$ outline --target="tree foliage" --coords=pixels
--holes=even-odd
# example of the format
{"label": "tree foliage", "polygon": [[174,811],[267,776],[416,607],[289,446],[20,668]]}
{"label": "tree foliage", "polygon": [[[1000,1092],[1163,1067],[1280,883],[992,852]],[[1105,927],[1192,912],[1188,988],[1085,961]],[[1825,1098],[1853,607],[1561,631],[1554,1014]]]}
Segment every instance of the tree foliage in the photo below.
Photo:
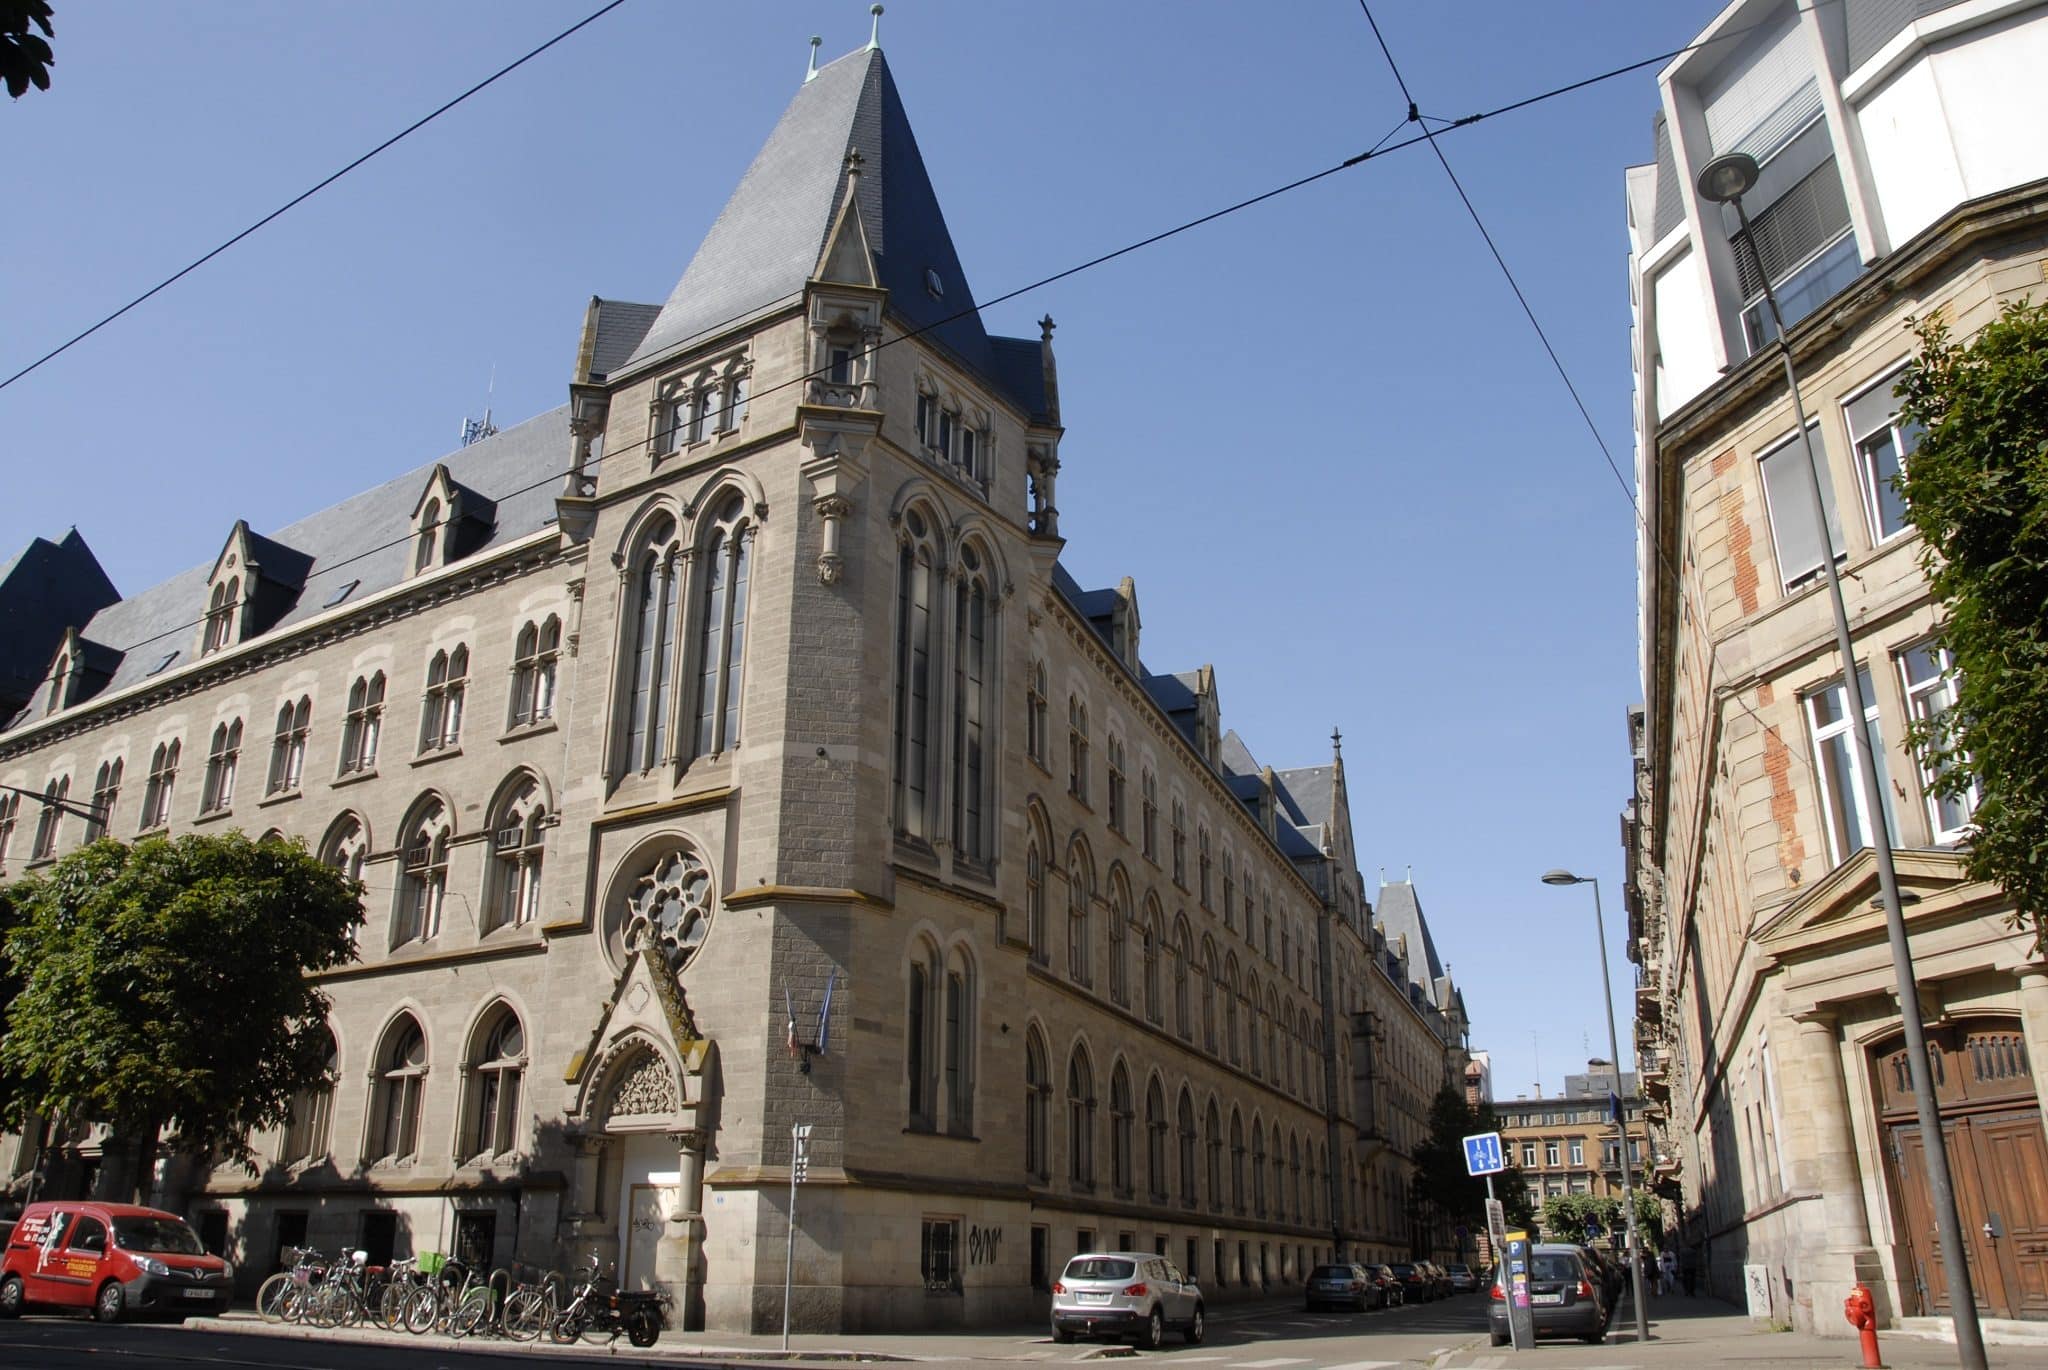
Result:
{"label": "tree foliage", "polygon": [[[1565,1194],[1546,1197],[1542,1211],[1542,1227],[1547,1240],[1585,1244],[1595,1224],[1618,1250],[1625,1245],[1625,1206],[1621,1197],[1584,1194]],[[1662,1206],[1654,1195],[1638,1189],[1634,1194],[1639,1242],[1643,1250],[1653,1251],[1661,1247],[1663,1231]]]}
{"label": "tree foliage", "polygon": [[[1487,1179],[1467,1174],[1463,1144],[1464,1137],[1498,1130],[1498,1122],[1489,1105],[1469,1106],[1459,1088],[1445,1084],[1431,1102],[1429,1135],[1416,1151],[1415,1193],[1442,1213],[1476,1230],[1483,1230]],[[1534,1216],[1520,1169],[1511,1162],[1507,1169],[1493,1176],[1495,1195],[1502,1203],[1509,1228],[1531,1224]]]}
{"label": "tree foliage", "polygon": [[1955,344],[1938,317],[1914,324],[1922,349],[1900,381],[1901,422],[1924,429],[1899,481],[1909,517],[1924,538],[1923,564],[1947,615],[1939,639],[1952,655],[1957,678],[1957,707],[1916,727],[1912,738],[1945,797],[1979,794],[1968,858],[1971,878],[1997,882],[2014,899],[2016,924],[2033,932],[2038,949],[2048,948],[2048,682],[2048,309],[2023,301],[2009,304],[1967,347]]}
{"label": "tree foliage", "polygon": [[49,69],[55,60],[48,38],[54,36],[51,8],[47,0],[0,0],[0,81],[4,81],[10,96],[18,100],[33,84],[38,90],[48,90],[50,82]]}
{"label": "tree foliage", "polygon": [[301,844],[227,834],[94,842],[10,888],[17,917],[0,959],[19,981],[0,1040],[0,1121],[18,1126],[28,1112],[103,1121],[134,1151],[135,1185],[148,1167],[162,1129],[175,1121],[177,1146],[248,1161],[247,1133],[286,1121],[292,1095],[323,1077],[328,1001],[307,976],[354,960],[353,930],[360,925],[360,884],[315,859]]}

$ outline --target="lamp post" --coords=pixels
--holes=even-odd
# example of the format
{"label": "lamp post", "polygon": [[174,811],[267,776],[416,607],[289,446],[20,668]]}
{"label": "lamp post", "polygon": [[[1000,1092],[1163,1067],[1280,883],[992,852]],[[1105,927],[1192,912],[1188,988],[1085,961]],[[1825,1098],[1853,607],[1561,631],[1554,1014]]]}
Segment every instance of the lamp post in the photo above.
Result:
{"label": "lamp post", "polygon": [[[1648,1343],[1648,1328],[1633,1178],[1633,1168],[1629,1154],[1626,1105],[1624,1097],[1617,1122],[1620,1133],[1619,1151],[1623,1178],[1627,1255],[1632,1283],[1636,1330],[1639,1346]],[[1616,1095],[1622,1095],[1622,1071],[1609,975],[1607,950],[1597,877],[1580,877],[1561,869],[1552,869],[1541,877],[1544,883],[1555,886],[1591,884],[1594,890],[1597,934],[1610,1040],[1611,1059],[1616,1073]]]}
{"label": "lamp post", "polygon": [[1968,1370],[1985,1370],[1987,1362],[1931,1071],[1881,785],[1877,774],[1850,629],[1809,430],[1783,320],[1767,273],[1763,270],[1742,198],[1758,182],[1759,166],[1748,154],[1732,153],[1713,159],[1700,172],[1695,185],[1702,199],[1734,207],[1743,237],[1756,263],[1805,454],[1809,489],[1823,553],[1822,561],[1843,668],[1845,699],[1875,860],[1880,902],[1884,910],[1908,1062],[1925,1152],[1926,1173],[1950,1294],[1960,1363]]}

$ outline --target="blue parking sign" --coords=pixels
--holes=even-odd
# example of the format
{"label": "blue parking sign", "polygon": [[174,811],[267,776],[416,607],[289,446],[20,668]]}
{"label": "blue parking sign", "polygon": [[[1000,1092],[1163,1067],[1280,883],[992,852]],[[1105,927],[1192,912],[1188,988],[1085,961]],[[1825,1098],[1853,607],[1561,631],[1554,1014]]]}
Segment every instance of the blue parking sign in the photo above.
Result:
{"label": "blue parking sign", "polygon": [[1506,1167],[1499,1132],[1491,1132],[1464,1137],[1463,1142],[1468,1173],[1474,1177],[1502,1172]]}

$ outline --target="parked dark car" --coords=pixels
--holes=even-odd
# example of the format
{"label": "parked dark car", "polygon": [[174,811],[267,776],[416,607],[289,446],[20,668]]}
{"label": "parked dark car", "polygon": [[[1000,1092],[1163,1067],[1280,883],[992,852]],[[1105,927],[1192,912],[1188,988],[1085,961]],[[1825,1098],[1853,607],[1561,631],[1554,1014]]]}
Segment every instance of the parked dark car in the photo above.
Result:
{"label": "parked dark car", "polygon": [[1305,1307],[1311,1311],[1323,1308],[1347,1308],[1358,1312],[1385,1306],[1385,1292],[1366,1267],[1355,1264],[1324,1264],[1312,1268],[1305,1289]]}
{"label": "parked dark car", "polygon": [[1628,1283],[1625,1255],[1590,1247],[1580,1247],[1581,1252],[1596,1272],[1594,1282],[1600,1286],[1607,1305],[1610,1309],[1618,1305],[1623,1289]]}
{"label": "parked dark car", "polygon": [[1365,1268],[1381,1291],[1382,1306],[1400,1306],[1406,1302],[1406,1287],[1395,1274],[1391,1265],[1382,1264],[1368,1264]]}
{"label": "parked dark car", "polygon": [[1398,1262],[1390,1265],[1394,1275],[1403,1288],[1405,1302],[1413,1304],[1431,1301],[1437,1297],[1436,1287],[1422,1265],[1412,1262]]}
{"label": "parked dark car", "polygon": [[1437,1298],[1447,1298],[1455,1291],[1447,1268],[1433,1261],[1417,1262],[1425,1271]]}
{"label": "parked dark car", "polygon": [[[1598,1280],[1598,1275],[1584,1248],[1562,1244],[1538,1244],[1531,1250],[1528,1288],[1536,1337],[1576,1337],[1588,1343],[1600,1343],[1606,1331],[1610,1308]],[[1509,1271],[1497,1264],[1488,1293],[1488,1320],[1492,1346],[1501,1346],[1510,1343]]]}
{"label": "parked dark car", "polygon": [[1478,1274],[1466,1263],[1453,1263],[1447,1269],[1453,1293],[1476,1292],[1479,1286]]}

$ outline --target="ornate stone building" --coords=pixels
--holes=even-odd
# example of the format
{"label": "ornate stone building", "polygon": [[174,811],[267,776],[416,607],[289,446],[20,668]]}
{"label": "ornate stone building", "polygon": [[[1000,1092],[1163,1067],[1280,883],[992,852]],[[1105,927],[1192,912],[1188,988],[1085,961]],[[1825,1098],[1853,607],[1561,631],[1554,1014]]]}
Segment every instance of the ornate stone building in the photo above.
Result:
{"label": "ornate stone building", "polygon": [[[674,1291],[691,1324],[737,1329],[779,1325],[793,1126],[812,1128],[795,1244],[796,1326],[847,1330],[973,1323],[1025,1315],[1074,1249],[1124,1245],[1169,1251],[1219,1300],[1290,1282],[1333,1248],[1420,1253],[1399,1212],[1405,1111],[1464,1068],[1464,1008],[1447,974],[1375,923],[1356,869],[1343,761],[1276,772],[1224,729],[1214,672],[1147,669],[1135,587],[1085,591],[1058,564],[1062,423],[1049,319],[1034,339],[985,333],[882,52],[870,46],[807,78],[665,303],[590,302],[565,404],[274,534],[235,525],[211,562],[137,595],[83,604],[32,662],[33,696],[0,735],[0,782],[86,804],[91,823],[25,799],[0,810],[0,861],[11,876],[91,838],[237,827],[299,838],[365,883],[361,963],[328,977],[336,1073],[260,1151],[261,1173],[167,1174],[163,1192],[258,1276],[288,1243],[563,1264],[590,1250]],[[2,1151],[21,1188],[78,1189],[95,1148],[89,1128],[57,1128]]]}
{"label": "ornate stone building", "polygon": [[[2048,6],[2032,3],[1739,0],[1660,76],[1653,163],[1628,171],[1640,503],[1639,567],[1644,707],[1630,717],[1636,787],[1627,817],[1631,954],[1638,960],[1637,1037],[1659,1187],[1680,1206],[1682,1243],[1713,1291],[1805,1329],[1846,1336],[1841,1301],[1855,1280],[1870,1284],[1885,1319],[1947,1314],[1950,1287],[1934,1228],[1870,838],[1881,817],[1894,845],[1951,1163],[1982,1312],[1991,1317],[2048,1318],[2048,971],[2002,892],[1966,877],[1971,803],[1940,798],[1905,733],[1954,699],[1916,534],[1891,483],[1918,435],[1898,422],[1893,384],[1915,346],[1907,321],[1937,313],[1965,340],[2012,298],[2041,297],[2048,258],[2048,101],[2033,74],[2048,57]],[[1752,230],[1694,190],[1708,160],[1736,151],[1754,156],[1762,171],[1745,202]],[[1839,563],[1867,716],[1851,721],[1822,568],[1827,547]],[[1800,429],[1762,297],[1767,279],[1783,303],[1824,507],[1814,508]],[[1867,728],[1881,773],[1884,814],[1867,812],[1851,729]]]}

